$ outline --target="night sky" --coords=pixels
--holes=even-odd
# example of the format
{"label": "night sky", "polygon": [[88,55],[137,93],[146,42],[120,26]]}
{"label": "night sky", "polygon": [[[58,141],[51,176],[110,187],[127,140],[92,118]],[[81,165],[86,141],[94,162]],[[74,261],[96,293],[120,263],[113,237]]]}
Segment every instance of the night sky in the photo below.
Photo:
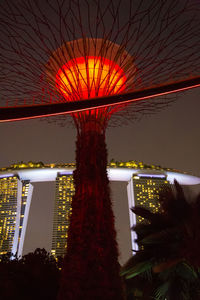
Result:
{"label": "night sky", "polygon": [[[200,90],[199,88],[180,95],[175,103],[161,111],[143,118],[141,120],[131,122],[127,125],[120,124],[120,126],[107,129],[107,140],[109,159],[123,160],[121,161],[133,160],[142,161],[149,164],[162,165],[160,166],[175,168],[195,175],[200,176],[200,132],[199,116],[200,108]],[[68,126],[63,127],[45,121],[37,120],[31,120],[17,122],[0,124],[1,144],[0,166],[4,167],[16,162],[41,161],[45,163],[62,163],[75,161],[75,149],[76,129]],[[53,211],[53,204],[55,189],[54,183],[37,183],[34,190],[24,248],[24,253],[34,250],[37,247],[44,247],[50,251]],[[121,256],[119,261],[123,262],[130,256],[131,250],[129,226],[126,187],[125,183],[114,182],[112,185],[113,206],[116,217],[116,225]],[[200,186],[197,186],[194,191],[200,191]]]}

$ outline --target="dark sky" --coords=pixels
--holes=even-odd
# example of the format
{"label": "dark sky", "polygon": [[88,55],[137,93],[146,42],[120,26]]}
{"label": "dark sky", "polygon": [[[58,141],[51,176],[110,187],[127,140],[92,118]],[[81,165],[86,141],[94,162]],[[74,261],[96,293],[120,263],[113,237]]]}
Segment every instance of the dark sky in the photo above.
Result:
{"label": "dark sky", "polygon": [[[200,102],[200,88],[181,95],[175,103],[162,111],[148,117],[144,117],[139,121],[130,123],[128,126],[121,125],[115,128],[111,128],[107,130],[107,140],[109,159],[123,160],[121,161],[133,160],[142,161],[146,163],[175,168],[195,175],[200,176],[200,126],[199,122]],[[17,122],[0,124],[1,145],[0,166],[5,167],[15,162],[24,161],[42,161],[45,163],[56,162],[74,162],[75,158],[75,146],[76,132],[75,128],[61,127],[55,124],[50,124],[45,121],[35,120]],[[24,249],[25,252],[31,251],[38,247],[44,247],[50,251],[51,239],[52,219],[54,192],[54,184],[50,183],[37,183],[33,193],[33,198]],[[121,255],[121,261],[125,261],[129,257],[131,248],[129,236],[128,209],[127,204],[126,187],[126,183],[113,183],[112,188],[113,204],[116,217],[116,224]],[[195,189],[200,192],[200,186]]]}

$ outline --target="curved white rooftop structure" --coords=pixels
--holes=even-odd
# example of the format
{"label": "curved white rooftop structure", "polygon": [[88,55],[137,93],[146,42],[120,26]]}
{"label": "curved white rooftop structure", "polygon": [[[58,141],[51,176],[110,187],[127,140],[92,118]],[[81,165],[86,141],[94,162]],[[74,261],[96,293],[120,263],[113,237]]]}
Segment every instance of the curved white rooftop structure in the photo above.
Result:
{"label": "curved white rooftop structure", "polygon": [[[141,177],[159,177],[166,176],[167,180],[172,183],[176,180],[182,185],[193,185],[200,184],[200,177],[195,176],[169,169],[163,169],[159,167],[155,167],[155,169],[149,167],[145,168],[142,164],[142,168],[136,168],[129,166],[119,166],[115,165],[107,167],[108,176],[110,181],[123,181],[127,182],[131,179],[133,175],[137,175]],[[6,170],[1,169],[0,174],[0,178],[5,177],[16,175],[22,180],[30,180],[30,182],[42,182],[55,181],[58,173],[67,174],[72,174],[75,168],[75,164],[66,164],[66,166],[58,167],[52,163],[51,165],[44,165],[41,167],[26,167],[22,168],[19,164],[19,168],[11,168],[11,167]],[[128,164],[126,163],[120,163],[123,164]]]}

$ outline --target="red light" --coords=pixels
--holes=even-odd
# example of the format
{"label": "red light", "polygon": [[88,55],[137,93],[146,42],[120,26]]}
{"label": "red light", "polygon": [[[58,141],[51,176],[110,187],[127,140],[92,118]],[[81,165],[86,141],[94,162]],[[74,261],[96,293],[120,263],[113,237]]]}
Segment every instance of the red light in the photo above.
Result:
{"label": "red light", "polygon": [[106,96],[121,93],[125,88],[126,77],[123,70],[114,62],[106,58],[91,56],[87,57],[81,57],[73,59],[68,62],[59,69],[56,75],[56,87],[63,96],[69,101],[73,101],[81,99],[85,99]]}

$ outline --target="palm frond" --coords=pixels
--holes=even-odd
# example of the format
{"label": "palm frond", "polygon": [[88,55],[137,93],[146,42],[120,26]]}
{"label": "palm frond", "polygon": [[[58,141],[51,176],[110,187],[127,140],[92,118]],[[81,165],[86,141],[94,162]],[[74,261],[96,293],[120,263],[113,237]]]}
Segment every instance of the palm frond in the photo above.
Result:
{"label": "palm frond", "polygon": [[154,222],[157,218],[157,214],[156,214],[152,212],[148,209],[140,206],[134,206],[136,207],[132,207],[131,210],[132,212],[141,217],[151,222]]}
{"label": "palm frond", "polygon": [[126,279],[130,279],[140,274],[148,271],[149,269],[150,271],[153,265],[153,262],[149,261],[145,261],[140,263],[139,263],[134,266],[131,268],[123,268],[120,273],[122,275],[120,276],[125,276]]}
{"label": "palm frond", "polygon": [[157,288],[154,295],[154,299],[157,300],[162,300],[166,299],[166,295],[169,288],[169,283],[168,281],[164,283]]}
{"label": "palm frond", "polygon": [[187,262],[183,261],[181,263],[177,264],[176,269],[176,273],[182,278],[188,281],[192,282],[196,280],[197,278],[198,280],[198,275],[195,269],[190,265]]}
{"label": "palm frond", "polygon": [[188,203],[182,187],[175,180],[174,185],[174,189],[171,187],[165,189],[159,194],[160,212],[154,213],[145,208],[139,207],[132,208],[132,212],[146,220],[142,223],[137,224],[131,229],[136,232],[137,236],[136,241],[139,247],[139,249],[134,257],[130,259],[122,269],[121,273],[127,281],[131,282],[135,278],[143,278],[152,288],[148,290],[146,299],[151,299],[152,289],[155,291],[152,299],[157,300],[200,300],[200,257],[199,253],[200,245],[200,194],[192,201]]}
{"label": "palm frond", "polygon": [[172,187],[171,187],[160,192],[159,199],[159,200],[163,214],[167,217],[168,220],[172,222],[172,224],[176,224],[181,222],[188,218],[188,217],[191,213],[191,205],[187,202],[183,189],[179,183],[175,180],[174,182],[175,192],[174,191]]}

